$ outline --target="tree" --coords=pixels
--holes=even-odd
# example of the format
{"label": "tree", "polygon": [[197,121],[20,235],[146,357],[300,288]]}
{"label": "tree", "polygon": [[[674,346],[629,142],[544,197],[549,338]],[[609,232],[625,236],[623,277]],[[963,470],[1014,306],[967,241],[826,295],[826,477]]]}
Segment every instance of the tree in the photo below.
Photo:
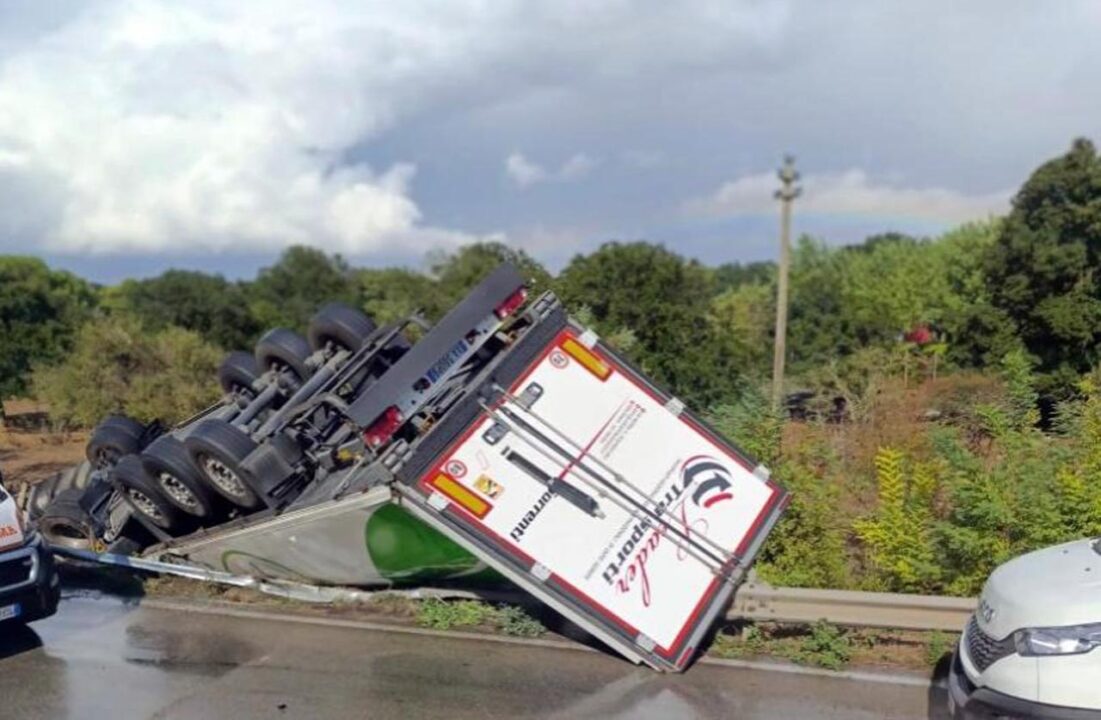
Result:
{"label": "tree", "polygon": [[225,349],[250,348],[263,328],[250,313],[247,297],[240,284],[230,282],[219,275],[179,270],[170,270],[155,278],[144,280],[127,280],[115,288],[111,288],[104,303],[113,309],[132,314],[149,330],[160,330],[170,326],[176,326],[198,332],[205,340]]}
{"label": "tree", "polygon": [[354,272],[340,255],[329,256],[317,249],[295,245],[283,252],[276,264],[262,269],[255,280],[247,286],[251,312],[262,328],[281,326],[303,330],[314,313],[327,302],[339,301],[355,305],[358,301],[359,287]]}
{"label": "tree", "polygon": [[1013,321],[1027,350],[1038,359],[1045,392],[1058,396],[1068,394],[1073,379],[1099,362],[1098,342],[1101,337],[1101,279],[1095,271],[1101,261],[1101,161],[1092,142],[1078,138],[1067,153],[1040,166],[1023,185],[1013,200],[1013,207],[984,262],[992,305]]}
{"label": "tree", "polygon": [[384,324],[396,321],[419,309],[424,309],[435,305],[436,283],[426,275],[411,270],[400,268],[387,268],[385,269],[361,269],[356,272],[356,278],[359,289],[359,305],[377,324]]}
{"label": "tree", "polygon": [[775,263],[771,261],[760,261],[743,264],[737,262],[722,264],[715,268],[714,273],[716,293],[722,293],[731,289],[735,289],[747,284],[767,284],[775,282],[777,268]]}
{"label": "tree", "polygon": [[745,283],[729,289],[711,300],[708,316],[722,353],[744,375],[760,379],[766,378],[771,368],[772,335],[774,331],[775,313],[775,287],[770,283]]}
{"label": "tree", "polygon": [[452,254],[439,255],[431,259],[431,272],[436,281],[436,288],[431,298],[427,298],[424,305],[431,317],[439,317],[465,296],[477,283],[499,265],[508,262],[517,267],[524,278],[532,283],[532,291],[537,293],[551,288],[552,278],[543,266],[522,250],[496,242],[481,242],[464,246]]}
{"label": "tree", "polygon": [[643,242],[607,243],[589,256],[575,256],[559,277],[557,285],[564,301],[571,308],[588,307],[600,333],[609,334],[626,329],[632,332],[637,341],[633,354],[656,379],[699,407],[706,407],[732,395],[739,386],[741,376],[732,359],[723,352],[708,314],[713,288],[713,275],[696,261],[688,261],[660,246]]}
{"label": "tree", "polygon": [[178,328],[170,328],[150,334],[132,317],[110,317],[90,321],[81,328],[72,350],[60,364],[36,368],[33,375],[34,394],[49,405],[51,418],[59,424],[91,427],[107,414],[123,412],[144,422],[158,418],[170,423],[179,421],[216,400],[220,394],[215,377],[222,352],[207,343],[196,333]]}
{"label": "tree", "polygon": [[3,420],[2,400],[26,392],[29,372],[33,364],[54,362],[62,358],[71,345],[76,330],[90,314],[96,300],[95,291],[88,283],[66,272],[52,271],[38,258],[8,256],[0,258],[0,421]]}
{"label": "tree", "polygon": [[788,330],[788,345],[792,371],[796,372],[850,354],[858,347],[853,332],[843,310],[843,284],[844,262],[840,253],[804,235],[796,245],[792,256],[791,290]]}

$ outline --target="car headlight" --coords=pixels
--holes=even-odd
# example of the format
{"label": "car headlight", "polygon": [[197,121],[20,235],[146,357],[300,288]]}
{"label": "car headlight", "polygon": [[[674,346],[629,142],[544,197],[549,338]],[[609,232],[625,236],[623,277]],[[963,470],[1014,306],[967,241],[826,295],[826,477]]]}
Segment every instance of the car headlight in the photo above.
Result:
{"label": "car headlight", "polygon": [[1101,623],[1084,625],[1044,628],[1028,628],[1014,632],[1014,642],[1018,653],[1023,656],[1039,656],[1068,655],[1086,653],[1101,645]]}

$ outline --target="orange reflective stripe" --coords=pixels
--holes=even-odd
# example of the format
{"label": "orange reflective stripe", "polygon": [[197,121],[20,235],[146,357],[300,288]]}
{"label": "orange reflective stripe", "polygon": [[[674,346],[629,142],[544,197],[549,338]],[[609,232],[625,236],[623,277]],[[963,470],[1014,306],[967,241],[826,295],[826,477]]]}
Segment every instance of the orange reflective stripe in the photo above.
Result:
{"label": "orange reflective stripe", "polygon": [[605,380],[612,373],[612,368],[587,348],[572,338],[568,338],[562,344],[563,350],[578,361],[582,365],[600,379]]}
{"label": "orange reflective stripe", "polygon": [[437,490],[477,517],[482,518],[492,509],[492,505],[475,494],[449,476],[443,473],[438,473],[431,483]]}

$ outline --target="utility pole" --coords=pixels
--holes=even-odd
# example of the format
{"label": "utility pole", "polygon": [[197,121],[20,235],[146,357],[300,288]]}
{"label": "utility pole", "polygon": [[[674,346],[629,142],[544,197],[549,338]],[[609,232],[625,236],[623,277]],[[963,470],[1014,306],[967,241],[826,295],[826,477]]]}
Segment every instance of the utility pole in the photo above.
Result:
{"label": "utility pole", "polygon": [[788,280],[790,260],[790,231],[792,204],[795,198],[801,194],[801,188],[795,184],[799,179],[799,175],[794,166],[794,157],[787,155],[777,174],[782,186],[775,193],[775,197],[781,201],[780,257],[778,271],[777,303],[772,388],[772,406],[775,411],[779,409],[782,398],[786,343],[786,330],[788,311]]}

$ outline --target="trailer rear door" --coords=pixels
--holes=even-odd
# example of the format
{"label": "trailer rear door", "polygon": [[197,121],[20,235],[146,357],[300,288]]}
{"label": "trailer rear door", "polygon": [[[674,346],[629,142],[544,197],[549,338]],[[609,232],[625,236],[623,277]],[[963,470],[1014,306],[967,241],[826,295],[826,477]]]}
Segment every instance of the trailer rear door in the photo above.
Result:
{"label": "trailer rear door", "polygon": [[498,378],[478,402],[476,417],[404,485],[399,486],[410,509],[544,601],[629,658],[661,670],[684,670],[716,616],[721,612],[786,504],[787,494],[764,469],[710,430],[678,401],[659,390],[586,331],[563,322],[512,377]]}

